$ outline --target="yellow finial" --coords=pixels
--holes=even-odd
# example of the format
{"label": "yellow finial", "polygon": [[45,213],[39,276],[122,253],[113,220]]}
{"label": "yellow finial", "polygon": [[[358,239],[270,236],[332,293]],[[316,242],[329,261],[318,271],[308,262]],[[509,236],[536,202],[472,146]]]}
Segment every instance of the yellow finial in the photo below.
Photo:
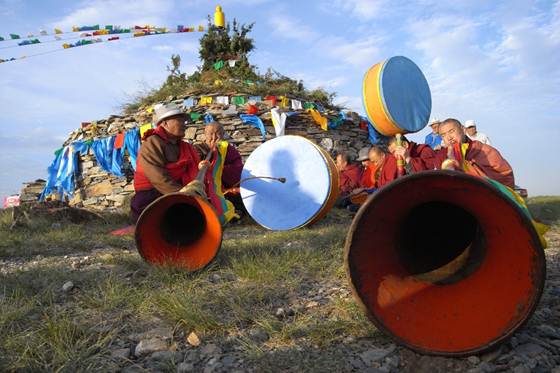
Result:
{"label": "yellow finial", "polygon": [[214,14],[214,25],[217,27],[224,28],[225,26],[225,16],[220,5],[216,5],[216,10]]}

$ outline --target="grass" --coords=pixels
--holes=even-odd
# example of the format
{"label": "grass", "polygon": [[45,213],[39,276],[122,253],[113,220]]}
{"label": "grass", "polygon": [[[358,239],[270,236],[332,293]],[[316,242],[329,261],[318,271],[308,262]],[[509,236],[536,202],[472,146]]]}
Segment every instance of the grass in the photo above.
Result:
{"label": "grass", "polygon": [[[196,273],[188,273],[176,268],[161,268],[148,265],[137,255],[132,237],[112,237],[107,233],[126,224],[120,216],[108,217],[104,223],[81,225],[63,224],[53,232],[51,221],[43,220],[16,230],[10,230],[6,211],[0,212],[0,260],[4,260],[0,278],[0,371],[117,371],[124,363],[110,358],[110,350],[131,346],[130,335],[143,332],[157,326],[169,326],[175,331],[175,343],[185,343],[184,337],[194,330],[204,343],[229,340],[240,348],[247,362],[263,370],[283,366],[289,371],[301,364],[306,355],[328,350],[332,356],[345,353],[336,349],[347,338],[378,338],[379,334],[347,293],[331,292],[318,306],[306,307],[318,289],[347,289],[343,260],[343,247],[349,220],[342,212],[334,211],[323,221],[312,227],[292,232],[270,232],[249,224],[227,228],[220,254],[209,268]],[[558,225],[560,216],[560,197],[536,197],[527,202],[536,218]],[[250,331],[257,328],[265,331],[269,338],[263,344],[251,338]],[[75,256],[90,256],[86,263],[74,268],[64,255]],[[278,319],[274,313],[281,307],[295,311],[289,316]],[[66,281],[72,281],[76,288],[67,294],[60,289]],[[8,266],[12,262],[26,264],[22,268]],[[174,371],[173,365],[163,370]]]}
{"label": "grass", "polygon": [[[121,250],[135,247],[132,237],[112,237],[107,233],[124,225],[119,217],[109,218],[108,222],[83,225],[63,224],[53,232],[50,221],[38,221],[29,226],[11,231],[4,211],[0,216],[0,259],[36,264],[22,269],[8,269],[0,273],[1,292],[0,309],[0,366],[9,371],[26,370],[79,371],[98,369],[114,370],[116,362],[111,359],[109,351],[127,342],[127,336],[151,328],[155,319],[185,335],[194,331],[205,340],[228,337],[238,342],[250,362],[262,355],[264,347],[253,341],[247,333],[251,328],[262,328],[269,336],[267,346],[292,346],[298,341],[314,344],[328,345],[346,335],[366,336],[375,334],[374,328],[350,301],[335,300],[319,310],[297,310],[294,316],[280,321],[274,314],[278,307],[290,307],[305,296],[310,287],[323,283],[344,286],[342,251],[346,229],[344,224],[319,223],[314,227],[293,232],[270,232],[254,226],[241,225],[229,228],[220,253],[214,263],[206,270],[196,273],[187,273],[179,269],[154,267],[144,263],[135,250]],[[89,263],[73,269],[64,255],[75,256],[77,252],[90,256]],[[66,294],[60,289],[66,281],[73,281],[76,289]],[[97,252],[92,248],[104,248]]]}

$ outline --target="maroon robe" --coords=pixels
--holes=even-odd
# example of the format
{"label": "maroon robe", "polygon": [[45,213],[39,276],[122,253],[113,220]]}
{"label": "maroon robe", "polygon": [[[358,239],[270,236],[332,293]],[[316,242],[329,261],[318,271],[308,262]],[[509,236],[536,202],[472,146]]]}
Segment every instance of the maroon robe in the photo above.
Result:
{"label": "maroon robe", "polygon": [[398,178],[397,167],[397,162],[394,156],[390,154],[386,154],[380,172],[378,183],[378,188],[380,188],[394,180]]}
{"label": "maroon robe", "polygon": [[[471,175],[487,177],[503,184],[513,189],[515,182],[512,168],[509,164],[496,149],[489,145],[476,141],[465,139],[469,146],[466,152],[465,158],[463,161],[466,169],[465,172]],[[435,154],[440,166],[447,157],[447,148],[443,148]]]}
{"label": "maroon robe", "polygon": [[354,190],[360,187],[360,182],[362,171],[360,166],[356,164],[348,164],[344,170],[339,173],[339,177],[340,191],[341,194],[348,194]]}
{"label": "maroon robe", "polygon": [[236,185],[240,182],[243,166],[243,162],[240,154],[236,148],[233,144],[229,144],[228,147],[222,173],[222,180],[223,190],[228,189],[233,187],[237,187],[240,185]]}
{"label": "maroon robe", "polygon": [[413,172],[418,172],[426,170],[440,169],[441,163],[438,163],[435,152],[433,150],[430,146],[423,144],[417,144],[413,142],[409,142],[408,151],[410,158],[409,164]]}

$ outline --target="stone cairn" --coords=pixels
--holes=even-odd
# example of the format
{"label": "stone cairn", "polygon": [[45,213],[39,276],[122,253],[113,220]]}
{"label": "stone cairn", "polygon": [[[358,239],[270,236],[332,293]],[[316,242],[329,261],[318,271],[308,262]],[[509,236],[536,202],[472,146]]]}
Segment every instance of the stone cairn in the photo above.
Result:
{"label": "stone cairn", "polygon": [[[101,211],[112,211],[121,210],[134,193],[133,180],[133,169],[130,163],[128,154],[125,152],[122,172],[124,176],[119,177],[106,172],[99,166],[91,148],[86,155],[79,156],[79,167],[74,195],[68,202],[70,206]],[[348,119],[336,129],[322,130],[315,122],[310,113],[303,110],[280,109],[280,111],[296,111],[297,115],[288,117],[286,121],[285,134],[303,136],[318,144],[333,155],[340,151],[348,151],[356,155],[359,149],[369,144],[367,130],[360,128],[360,115],[351,112],[346,115]],[[185,112],[202,114],[198,120],[189,122],[184,139],[192,143],[204,141],[204,114],[210,114],[223,125],[229,142],[235,144],[244,160],[263,142],[260,130],[243,122],[238,115],[246,113],[247,105],[226,105],[215,103],[207,105],[198,105],[188,108],[184,108]],[[151,122],[153,117],[145,106],[133,114],[124,116],[112,115],[106,119],[88,123],[82,123],[81,127],[72,132],[62,146],[68,145],[77,140],[92,140],[118,134]],[[44,180],[39,179],[34,182],[25,183],[19,197],[22,203],[37,202],[45,184]],[[270,111],[272,104],[269,100],[256,103],[259,110],[258,114],[266,128],[266,140],[274,138],[275,134],[271,119]],[[219,94],[189,95],[167,100],[182,106],[185,99],[190,98],[196,99],[201,96],[209,96],[215,98]],[[338,117],[339,109],[327,107],[323,115]],[[245,96],[240,94],[233,94],[229,96]]]}

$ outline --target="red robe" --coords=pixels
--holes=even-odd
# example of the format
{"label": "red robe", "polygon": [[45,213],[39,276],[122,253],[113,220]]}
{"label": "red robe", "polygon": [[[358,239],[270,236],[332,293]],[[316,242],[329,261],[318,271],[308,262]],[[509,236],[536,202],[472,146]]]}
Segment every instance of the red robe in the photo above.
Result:
{"label": "red robe", "polygon": [[343,171],[339,173],[340,193],[343,194],[348,194],[355,189],[359,188],[361,176],[362,172],[360,166],[356,164],[349,164]]}
{"label": "red robe", "polygon": [[[468,139],[466,141],[469,145],[466,152],[464,162],[466,173],[475,176],[481,176],[490,178],[507,186],[513,188],[515,183],[513,171],[509,164],[496,149],[489,145]],[[440,166],[443,161],[447,158],[447,148],[442,148],[436,155]]]}
{"label": "red robe", "polygon": [[411,141],[408,146],[408,150],[410,158],[409,164],[413,172],[418,172],[426,170],[440,169],[441,163],[438,163],[435,152],[433,150],[430,146],[423,144],[417,144]]}
{"label": "red robe", "polygon": [[369,189],[375,188],[377,185],[377,179],[376,174],[378,174],[378,168],[374,165],[371,162],[363,171],[362,176],[360,182],[360,187],[364,188]]}
{"label": "red robe", "polygon": [[386,154],[384,161],[381,167],[378,183],[377,182],[378,188],[380,188],[394,180],[398,178],[397,169],[397,162],[394,156],[390,154]]}

